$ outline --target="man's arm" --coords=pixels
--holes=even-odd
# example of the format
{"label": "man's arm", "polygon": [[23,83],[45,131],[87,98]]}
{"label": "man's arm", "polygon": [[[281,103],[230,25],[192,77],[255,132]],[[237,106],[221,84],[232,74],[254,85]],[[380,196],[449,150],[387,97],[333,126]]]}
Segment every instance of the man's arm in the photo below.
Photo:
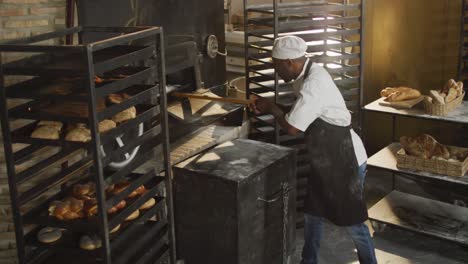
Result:
{"label": "man's arm", "polygon": [[297,135],[300,131],[300,130],[290,124],[286,121],[284,112],[283,111],[280,107],[269,100],[264,98],[260,98],[256,100],[256,101],[252,106],[252,107],[257,114],[260,113],[269,113],[273,115],[280,126],[283,129],[289,134],[293,136]]}
{"label": "man's arm", "polygon": [[287,131],[289,135],[295,136],[295,135],[299,134],[300,130],[295,127],[291,125],[286,121],[284,112],[276,105],[275,104],[272,108],[271,114],[273,115],[280,126],[282,128]]}

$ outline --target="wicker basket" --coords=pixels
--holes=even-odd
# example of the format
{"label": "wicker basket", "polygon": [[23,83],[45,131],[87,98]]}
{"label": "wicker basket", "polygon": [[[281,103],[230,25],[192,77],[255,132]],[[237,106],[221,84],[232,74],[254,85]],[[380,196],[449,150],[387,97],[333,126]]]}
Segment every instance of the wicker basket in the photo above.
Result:
{"label": "wicker basket", "polygon": [[465,158],[463,162],[456,160],[432,159],[425,159],[418,157],[406,155],[404,148],[400,149],[397,153],[397,167],[403,169],[408,169],[429,172],[443,175],[452,176],[456,176],[460,177],[465,175],[468,170],[468,149],[450,146],[446,146],[449,150],[452,155],[459,153],[465,153]]}
{"label": "wicker basket", "polygon": [[465,91],[461,96],[459,96],[453,101],[444,105],[431,103],[425,100],[424,99],[424,104],[425,112],[430,115],[440,116],[444,116],[456,109],[456,108],[462,104],[464,96],[465,96]]}

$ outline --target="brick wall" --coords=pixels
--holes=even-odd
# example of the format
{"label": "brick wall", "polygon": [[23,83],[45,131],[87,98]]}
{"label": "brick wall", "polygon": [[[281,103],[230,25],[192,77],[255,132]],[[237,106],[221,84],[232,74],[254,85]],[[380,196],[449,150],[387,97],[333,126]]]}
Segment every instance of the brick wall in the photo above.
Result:
{"label": "brick wall", "polygon": [[[65,0],[0,0],[0,41],[27,37],[51,31],[65,27]],[[6,172],[4,161],[3,145],[0,142],[0,264],[12,264],[17,262],[16,255],[14,229],[12,222]],[[3,60],[8,61],[16,59],[15,55],[5,56]]]}

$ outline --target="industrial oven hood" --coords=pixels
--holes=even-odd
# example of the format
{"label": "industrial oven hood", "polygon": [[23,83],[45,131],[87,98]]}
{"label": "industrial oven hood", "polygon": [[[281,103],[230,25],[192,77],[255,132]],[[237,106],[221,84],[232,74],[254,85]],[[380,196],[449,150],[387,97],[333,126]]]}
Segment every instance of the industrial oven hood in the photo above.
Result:
{"label": "industrial oven hood", "polygon": [[[218,48],[221,54],[225,51],[224,16],[224,5],[223,1],[215,0],[77,0],[79,24],[85,26],[148,26],[152,25],[157,26],[162,26],[164,30],[166,39],[176,39],[176,43],[178,38],[190,39],[196,43],[199,51],[203,56],[201,66],[201,76],[205,87],[212,87],[226,84],[226,74],[225,57],[219,54],[214,58],[206,53],[209,36],[214,35],[218,41]],[[102,38],[103,36],[94,35],[93,38]]]}

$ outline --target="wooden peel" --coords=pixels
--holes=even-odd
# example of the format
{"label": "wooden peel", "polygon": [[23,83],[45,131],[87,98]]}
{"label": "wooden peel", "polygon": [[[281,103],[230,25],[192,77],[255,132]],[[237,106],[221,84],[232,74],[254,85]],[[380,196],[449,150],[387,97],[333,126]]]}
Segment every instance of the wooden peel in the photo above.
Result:
{"label": "wooden peel", "polygon": [[216,97],[199,94],[184,93],[180,93],[176,92],[171,94],[173,95],[180,98],[188,98],[206,100],[214,101],[225,102],[236,104],[250,105],[251,104],[255,102],[255,99],[246,99],[234,98]]}

